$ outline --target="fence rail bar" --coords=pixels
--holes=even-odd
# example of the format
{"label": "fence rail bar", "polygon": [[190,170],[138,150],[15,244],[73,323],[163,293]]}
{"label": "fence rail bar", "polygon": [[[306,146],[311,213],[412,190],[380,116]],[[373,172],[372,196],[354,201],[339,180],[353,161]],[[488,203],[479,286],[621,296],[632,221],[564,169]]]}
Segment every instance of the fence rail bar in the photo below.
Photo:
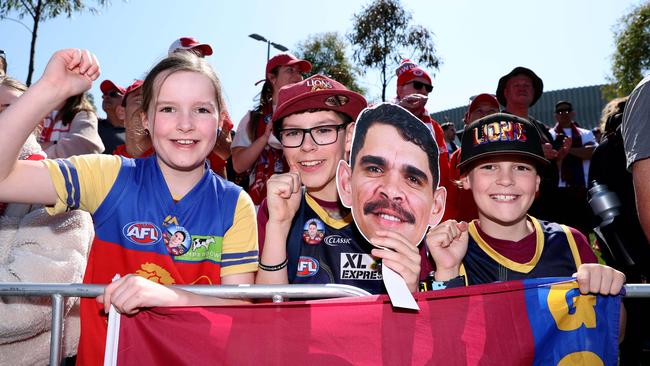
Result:
{"label": "fence rail bar", "polygon": [[650,297],[650,284],[625,284],[624,287],[626,292],[624,296],[627,298],[643,298]]}
{"label": "fence rail bar", "polygon": [[[199,294],[233,299],[248,298],[271,298],[276,295],[295,299],[349,297],[371,295],[364,290],[349,285],[328,284],[324,285],[221,285],[217,286],[211,285],[192,285],[170,286]],[[0,283],[0,296],[50,296],[54,294],[59,294],[65,297],[94,297],[103,294],[105,285],[50,283],[6,283]]]}

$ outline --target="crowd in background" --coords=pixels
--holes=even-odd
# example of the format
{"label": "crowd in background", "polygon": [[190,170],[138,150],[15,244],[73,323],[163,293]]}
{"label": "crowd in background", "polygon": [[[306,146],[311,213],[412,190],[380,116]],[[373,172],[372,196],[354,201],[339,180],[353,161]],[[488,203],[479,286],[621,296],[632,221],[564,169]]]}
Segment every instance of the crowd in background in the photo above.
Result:
{"label": "crowd in background", "polygon": [[[550,164],[543,166],[539,191],[529,213],[536,218],[564,224],[580,231],[607,264],[625,273],[629,283],[646,283],[650,273],[650,249],[639,217],[630,160],[626,155],[622,130],[627,98],[613,99],[603,109],[598,131],[582,128],[572,100],[558,100],[554,111],[555,121],[539,121],[527,113],[543,93],[543,81],[533,70],[518,66],[495,82],[496,90],[469,96],[470,101],[463,121],[466,127],[476,121],[499,112],[507,113],[529,121],[541,138],[541,154]],[[291,167],[283,153],[287,136],[279,133],[274,117],[282,91],[303,81],[303,76],[311,71],[310,63],[288,54],[279,54],[268,61],[258,103],[241,118],[236,130],[225,106],[219,108],[219,117],[223,121],[207,159],[213,172],[241,187],[248,193],[257,211],[258,241],[261,247],[268,241],[269,203],[265,200],[273,177],[308,167]],[[127,158],[146,158],[156,154],[150,130],[146,127],[145,90],[143,80],[135,80],[131,85],[121,86],[107,79],[101,83],[102,107],[106,117],[101,119],[84,93],[71,96],[48,113],[25,143],[19,159],[31,160],[67,158],[87,154],[118,155]],[[396,70],[397,86],[393,103],[402,107],[421,120],[433,134],[438,151],[440,184],[447,192],[443,221],[470,222],[479,217],[477,205],[470,191],[462,188],[462,140],[453,123],[438,124],[425,108],[433,83],[428,73],[410,60],[404,60]],[[0,214],[15,221],[11,230],[26,231],[31,219],[59,234],[70,236],[58,239],[70,245],[70,253],[52,260],[60,261],[65,257],[74,257],[75,266],[57,266],[55,270],[46,265],[37,265],[30,256],[1,264],[6,273],[15,273],[19,267],[26,274],[13,277],[0,273],[2,281],[46,282],[53,277],[65,282],[78,282],[84,271],[81,258],[86,256],[93,238],[91,217],[84,213],[68,218],[65,230],[57,228],[63,218],[48,221],[40,218],[46,211],[41,207],[16,208],[2,203]],[[618,217],[623,247],[611,248],[611,241],[593,228],[603,224],[589,206],[589,191],[594,182],[605,185],[619,197]],[[627,301],[628,321],[627,337],[621,347],[632,363],[648,342],[646,301]],[[0,113],[28,89],[10,75],[6,75],[6,56],[0,52]],[[212,54],[212,48],[191,37],[181,37],[170,45],[169,56],[182,50],[204,59]],[[424,280],[429,274],[427,247],[422,245],[420,278]],[[39,329],[30,323],[25,338],[46,334],[43,325]],[[341,216],[342,208],[318,201],[333,216]],[[356,118],[356,114],[346,111],[346,116],[338,115],[345,126]],[[259,261],[260,268],[270,273],[288,264],[265,266]],[[318,192],[319,187],[303,181],[307,192]],[[179,229],[168,242],[173,243],[176,234],[184,236],[178,242],[185,241],[185,235]],[[310,136],[318,146],[319,140],[310,129]],[[184,253],[182,247],[177,245],[175,255]],[[21,337],[16,337],[2,342],[15,342]],[[341,150],[342,158],[350,152]],[[302,131],[303,144],[307,133]],[[119,75],[107,75],[114,80]],[[74,354],[71,344],[68,354]],[[31,255],[16,251],[17,255]]]}

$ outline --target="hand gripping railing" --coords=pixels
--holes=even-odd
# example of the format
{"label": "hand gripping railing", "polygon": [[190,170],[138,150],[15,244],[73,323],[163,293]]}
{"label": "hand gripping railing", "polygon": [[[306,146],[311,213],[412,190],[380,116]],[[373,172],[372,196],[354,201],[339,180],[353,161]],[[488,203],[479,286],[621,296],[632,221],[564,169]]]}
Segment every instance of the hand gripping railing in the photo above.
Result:
{"label": "hand gripping railing", "polygon": [[[232,299],[266,299],[270,298],[275,302],[282,302],[284,298],[301,299],[351,297],[371,295],[364,290],[348,285],[327,284],[323,285],[221,285],[217,286],[209,285],[181,285],[172,287],[203,295]],[[52,300],[52,309],[50,355],[50,365],[60,365],[62,352],[64,297],[95,297],[102,294],[106,285],[79,284],[33,283],[24,283],[0,283],[0,296],[34,296],[43,297],[50,296]]]}

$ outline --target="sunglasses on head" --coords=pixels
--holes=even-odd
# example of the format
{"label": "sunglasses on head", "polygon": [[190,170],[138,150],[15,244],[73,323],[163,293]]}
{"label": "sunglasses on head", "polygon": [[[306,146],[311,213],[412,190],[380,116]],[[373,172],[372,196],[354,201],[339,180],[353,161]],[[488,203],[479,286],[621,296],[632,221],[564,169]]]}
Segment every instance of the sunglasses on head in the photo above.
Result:
{"label": "sunglasses on head", "polygon": [[433,86],[419,81],[410,81],[412,82],[408,82],[413,85],[413,88],[417,90],[421,90],[423,88],[429,93],[433,90]]}

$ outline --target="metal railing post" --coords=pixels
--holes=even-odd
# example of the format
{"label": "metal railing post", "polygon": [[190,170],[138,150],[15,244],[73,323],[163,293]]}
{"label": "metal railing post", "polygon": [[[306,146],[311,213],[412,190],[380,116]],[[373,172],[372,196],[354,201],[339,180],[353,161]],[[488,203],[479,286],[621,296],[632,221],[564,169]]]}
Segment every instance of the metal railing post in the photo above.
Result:
{"label": "metal railing post", "polygon": [[64,297],[60,294],[51,294],[52,304],[51,334],[50,347],[50,365],[54,365],[56,366],[60,365],[62,356],[63,323],[64,307]]}

